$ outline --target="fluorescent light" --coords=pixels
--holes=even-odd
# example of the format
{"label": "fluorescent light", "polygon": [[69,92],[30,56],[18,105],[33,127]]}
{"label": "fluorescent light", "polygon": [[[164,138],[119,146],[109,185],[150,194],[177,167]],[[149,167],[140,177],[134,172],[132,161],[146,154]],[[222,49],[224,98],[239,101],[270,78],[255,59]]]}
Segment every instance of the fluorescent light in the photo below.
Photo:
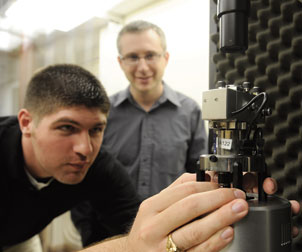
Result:
{"label": "fluorescent light", "polygon": [[[50,13],[45,12],[48,8],[45,0],[16,0],[6,12],[5,14],[9,23],[13,30],[17,30],[17,31],[27,35],[30,35],[42,30],[42,31],[46,32],[53,29],[48,21]],[[53,14],[53,19],[55,16]]]}
{"label": "fluorescent light", "polygon": [[5,31],[0,31],[0,50],[7,51],[13,50],[14,49],[19,46],[20,46],[21,42],[21,38],[18,37]]}
{"label": "fluorescent light", "polygon": [[11,24],[21,30],[28,34],[39,31],[49,32],[53,30],[68,31],[90,19],[95,16],[104,17],[109,10],[122,1],[122,0],[79,0],[16,0],[5,13]]}

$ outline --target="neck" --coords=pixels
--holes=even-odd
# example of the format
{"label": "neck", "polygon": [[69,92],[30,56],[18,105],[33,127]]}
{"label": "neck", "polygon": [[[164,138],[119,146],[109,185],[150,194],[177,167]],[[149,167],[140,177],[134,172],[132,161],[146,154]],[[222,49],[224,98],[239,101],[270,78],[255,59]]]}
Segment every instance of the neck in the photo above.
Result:
{"label": "neck", "polygon": [[150,111],[150,110],[152,106],[161,96],[163,92],[163,85],[161,84],[162,85],[158,85],[158,88],[144,92],[139,92],[141,91],[134,89],[131,85],[130,88],[130,92],[135,101],[147,112]]}
{"label": "neck", "polygon": [[23,135],[22,136],[22,141],[21,139],[24,159],[24,164],[25,168],[30,174],[32,176],[35,178],[43,178],[48,177],[42,173],[37,167],[38,167],[36,160],[34,158],[34,154],[33,150],[32,145],[29,139]]}

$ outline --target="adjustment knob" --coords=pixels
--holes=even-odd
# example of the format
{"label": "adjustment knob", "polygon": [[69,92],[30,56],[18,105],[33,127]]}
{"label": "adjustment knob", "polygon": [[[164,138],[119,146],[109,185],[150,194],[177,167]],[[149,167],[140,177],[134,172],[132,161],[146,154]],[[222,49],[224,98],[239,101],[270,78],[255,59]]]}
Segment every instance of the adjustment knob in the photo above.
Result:
{"label": "adjustment knob", "polygon": [[211,162],[217,162],[218,160],[218,159],[215,155],[211,155],[209,158]]}
{"label": "adjustment knob", "polygon": [[258,95],[261,91],[261,89],[259,87],[255,86],[254,86],[251,91],[253,93],[251,94]]}
{"label": "adjustment knob", "polygon": [[216,87],[219,88],[225,88],[226,86],[226,82],[223,80],[221,80],[217,82]]}
{"label": "adjustment knob", "polygon": [[251,83],[247,81],[243,82],[242,86],[245,92],[249,92],[252,87]]}

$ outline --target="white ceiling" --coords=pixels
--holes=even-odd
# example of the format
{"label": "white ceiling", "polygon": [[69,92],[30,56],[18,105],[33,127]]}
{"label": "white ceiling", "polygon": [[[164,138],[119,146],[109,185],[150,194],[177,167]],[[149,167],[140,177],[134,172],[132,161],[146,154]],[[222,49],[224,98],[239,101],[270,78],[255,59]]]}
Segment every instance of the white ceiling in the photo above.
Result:
{"label": "white ceiling", "polygon": [[144,8],[148,6],[157,2],[164,1],[162,0],[125,0],[113,8],[110,12],[112,14],[120,17],[123,18],[128,15],[142,8]]}
{"label": "white ceiling", "polygon": [[[109,17],[115,19],[115,21],[122,22],[125,17],[130,14],[140,9],[145,8],[150,5],[161,1],[168,1],[166,0],[124,0],[119,4],[117,5],[109,11]],[[17,1],[19,0],[0,0],[0,33],[6,32],[10,37],[8,40],[10,41],[11,48],[6,49],[8,50],[12,50],[21,43],[22,34],[18,34],[20,33],[12,30],[8,30],[4,28],[2,26],[5,22],[5,18],[4,14],[5,12],[13,2]],[[0,51],[5,49],[0,49]]]}

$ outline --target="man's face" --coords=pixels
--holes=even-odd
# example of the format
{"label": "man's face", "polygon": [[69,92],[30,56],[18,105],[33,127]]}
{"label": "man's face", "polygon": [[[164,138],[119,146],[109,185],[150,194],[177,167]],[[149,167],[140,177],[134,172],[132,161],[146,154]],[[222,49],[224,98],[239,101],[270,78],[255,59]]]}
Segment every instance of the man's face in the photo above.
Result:
{"label": "man's face", "polygon": [[53,177],[61,183],[70,184],[77,184],[83,180],[89,168],[94,161],[100,149],[103,139],[103,135],[107,120],[107,116],[96,108],[88,108],[80,106],[81,107],[62,108],[49,115],[44,116],[38,123],[34,120],[30,122],[29,126],[30,134],[26,134],[32,148],[31,155],[25,159],[26,165],[33,166],[38,176],[45,177]]}
{"label": "man's face", "polygon": [[[155,31],[150,29],[139,33],[126,33],[121,37],[120,42],[121,55],[118,58],[121,67],[131,84],[131,88],[138,92],[144,93],[152,91],[158,89],[162,83],[162,79],[169,57],[168,53],[163,51],[161,44],[160,38]],[[127,58],[129,59],[137,58],[137,57],[141,58],[137,62],[137,64],[129,64],[129,60],[127,63]],[[154,60],[148,61],[148,57],[154,55]]]}

